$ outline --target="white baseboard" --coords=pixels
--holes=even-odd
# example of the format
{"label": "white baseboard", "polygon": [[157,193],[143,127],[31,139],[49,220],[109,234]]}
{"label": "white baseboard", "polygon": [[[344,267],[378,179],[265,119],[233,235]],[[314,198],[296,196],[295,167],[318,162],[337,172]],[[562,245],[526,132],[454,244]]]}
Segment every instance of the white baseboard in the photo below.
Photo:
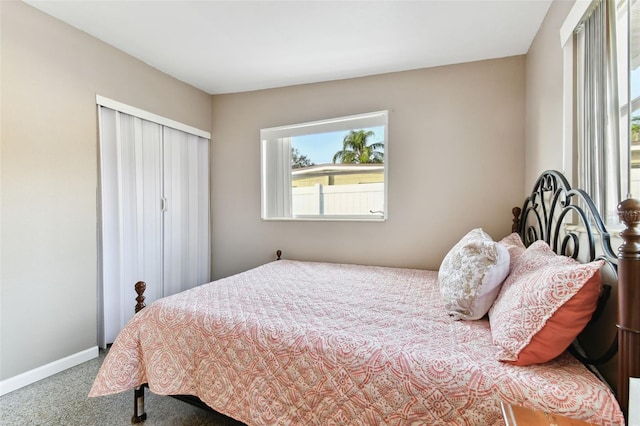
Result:
{"label": "white baseboard", "polygon": [[36,368],[5,380],[0,381],[0,396],[4,395],[8,393],[33,383],[85,362],[98,357],[98,345],[85,350]]}

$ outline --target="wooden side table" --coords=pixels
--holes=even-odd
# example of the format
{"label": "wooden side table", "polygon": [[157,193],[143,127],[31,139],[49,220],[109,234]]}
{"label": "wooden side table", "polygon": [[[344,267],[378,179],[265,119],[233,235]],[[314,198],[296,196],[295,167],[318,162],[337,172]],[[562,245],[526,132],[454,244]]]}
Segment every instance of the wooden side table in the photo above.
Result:
{"label": "wooden side table", "polygon": [[506,426],[593,426],[597,425],[579,420],[573,419],[567,417],[535,410],[516,405],[501,402],[501,407]]}

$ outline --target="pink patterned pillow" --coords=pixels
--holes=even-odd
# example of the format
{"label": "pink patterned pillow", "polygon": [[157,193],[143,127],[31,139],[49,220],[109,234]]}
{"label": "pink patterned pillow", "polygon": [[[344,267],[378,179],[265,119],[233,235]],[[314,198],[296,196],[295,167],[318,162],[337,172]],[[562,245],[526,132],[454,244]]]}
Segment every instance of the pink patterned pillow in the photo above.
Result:
{"label": "pink patterned pillow", "polygon": [[510,256],[510,269],[512,269],[515,263],[520,256],[525,252],[526,248],[519,234],[517,233],[512,233],[498,242],[503,245],[508,249]]}
{"label": "pink patterned pillow", "polygon": [[603,264],[602,260],[586,264],[582,264],[568,257],[555,254],[544,241],[537,241],[530,246],[516,261],[497,298],[489,312],[491,330],[494,344],[501,348],[497,359],[520,365],[526,365],[546,362],[560,355],[571,343],[587,324],[595,310],[600,287],[599,270]]}

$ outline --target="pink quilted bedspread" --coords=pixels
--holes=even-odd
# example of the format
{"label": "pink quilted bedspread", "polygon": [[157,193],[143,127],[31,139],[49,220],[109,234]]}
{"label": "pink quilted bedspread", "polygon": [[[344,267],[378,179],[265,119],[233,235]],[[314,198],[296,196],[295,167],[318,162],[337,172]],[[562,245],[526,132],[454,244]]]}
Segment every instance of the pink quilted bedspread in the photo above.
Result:
{"label": "pink quilted bedspread", "polygon": [[499,404],[501,400],[605,425],[625,424],[617,402],[609,389],[568,353],[545,365],[522,367],[505,364],[496,360],[497,348],[493,346],[488,321],[451,321],[442,305],[435,271],[289,261],[282,260],[160,300],[135,315],[114,342],[91,390],[90,397],[122,392],[146,382],[155,394],[194,394],[214,409],[250,425],[438,425],[503,425]]}

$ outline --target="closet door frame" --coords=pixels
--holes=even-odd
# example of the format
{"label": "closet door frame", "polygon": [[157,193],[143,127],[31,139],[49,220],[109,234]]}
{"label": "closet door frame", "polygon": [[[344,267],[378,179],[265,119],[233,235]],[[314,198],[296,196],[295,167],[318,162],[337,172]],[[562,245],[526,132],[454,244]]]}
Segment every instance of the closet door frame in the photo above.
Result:
{"label": "closet door frame", "polygon": [[151,121],[166,127],[169,127],[210,140],[212,135],[208,132],[165,117],[160,116],[155,114],[126,104],[98,95],[96,95],[96,104],[102,106],[140,118],[144,120]]}

